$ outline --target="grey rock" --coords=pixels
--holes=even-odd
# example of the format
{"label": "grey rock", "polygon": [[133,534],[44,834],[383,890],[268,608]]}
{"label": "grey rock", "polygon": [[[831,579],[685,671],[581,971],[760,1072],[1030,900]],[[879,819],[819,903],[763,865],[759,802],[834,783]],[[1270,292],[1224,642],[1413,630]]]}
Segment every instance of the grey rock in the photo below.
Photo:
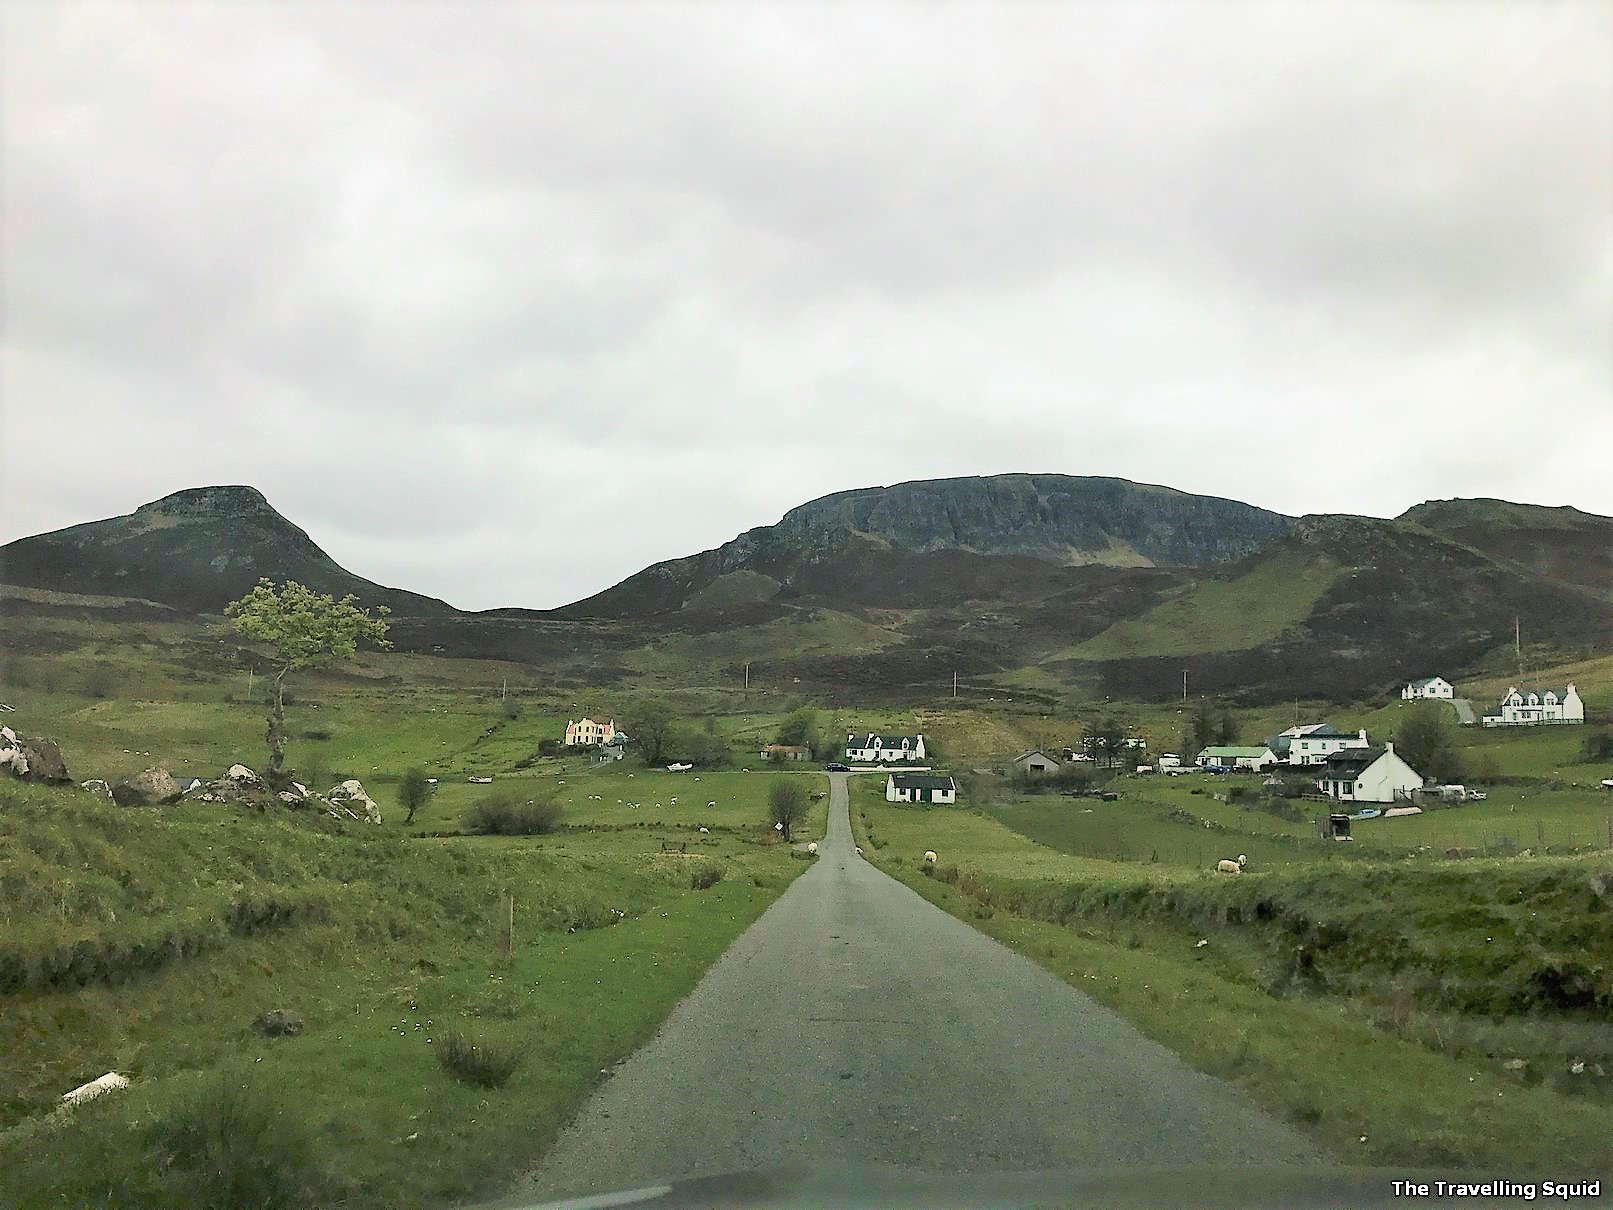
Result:
{"label": "grey rock", "polygon": [[304,1025],[302,1018],[295,1013],[282,1009],[263,1012],[254,1020],[254,1028],[265,1035],[272,1037],[301,1035]]}

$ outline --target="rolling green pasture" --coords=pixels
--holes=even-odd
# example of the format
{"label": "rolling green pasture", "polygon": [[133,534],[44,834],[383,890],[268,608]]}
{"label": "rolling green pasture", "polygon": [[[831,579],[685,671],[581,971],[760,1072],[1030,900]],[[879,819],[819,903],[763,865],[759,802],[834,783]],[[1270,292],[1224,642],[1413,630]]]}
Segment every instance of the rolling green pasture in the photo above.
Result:
{"label": "rolling green pasture", "polygon": [[[572,831],[549,837],[406,839],[384,828],[214,806],[116,810],[77,791],[0,787],[0,978],[0,1203],[22,1206],[99,1204],[110,1189],[116,1204],[168,1204],[176,1195],[139,1126],[228,1083],[242,1083],[294,1112],[307,1137],[312,1200],[357,1207],[436,1204],[492,1190],[539,1153],[575,1104],[646,1037],[717,956],[806,866],[760,827],[692,837],[678,826]],[[506,1088],[491,1092],[455,1084],[433,1060],[432,1037],[446,1026],[519,1048],[524,1062]],[[55,1129],[46,1118],[60,1093],[110,1069],[130,1074],[134,1088],[79,1112],[76,1122]],[[288,1007],[307,1023],[301,1036],[265,1040],[249,1027],[261,1011]],[[515,897],[515,951],[500,955],[501,896]],[[716,868],[721,880],[697,891],[696,871]],[[758,816],[757,798],[731,808],[735,819]],[[661,852],[666,838],[688,841],[688,854]]]}
{"label": "rolling green pasture", "polygon": [[[1000,822],[1023,808],[917,808],[887,804],[866,783],[854,789],[853,828],[869,859],[932,901],[1120,1013],[1198,1068],[1240,1085],[1268,1109],[1307,1130],[1344,1162],[1390,1165],[1547,1165],[1594,1173],[1613,1165],[1613,1079],[1613,1027],[1592,1009],[1512,1015],[1496,997],[1533,995],[1538,971],[1582,963],[1613,940],[1598,900],[1609,892],[1606,859],[1410,861],[1355,845],[1349,860],[1329,859],[1262,866],[1236,879],[1165,862],[1111,861],[1081,854],[1138,838],[1123,821],[1126,799],[1075,819],[1047,804],[1025,804],[1018,822],[1034,838]],[[922,852],[934,848],[941,859],[932,877],[922,866]],[[1235,823],[1238,808],[1218,803],[1217,817]],[[1086,828],[1108,832],[1107,841],[1082,834]],[[1314,967],[1296,956],[1315,947]],[[1605,966],[1589,977],[1606,982]]]}

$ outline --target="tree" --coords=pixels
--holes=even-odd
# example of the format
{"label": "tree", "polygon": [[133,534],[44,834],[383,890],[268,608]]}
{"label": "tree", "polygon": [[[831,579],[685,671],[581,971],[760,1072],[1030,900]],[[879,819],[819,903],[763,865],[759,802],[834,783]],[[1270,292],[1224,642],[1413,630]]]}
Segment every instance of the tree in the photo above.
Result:
{"label": "tree", "polygon": [[673,739],[677,721],[676,716],[670,705],[661,699],[651,699],[639,704],[627,722],[626,730],[639,747],[646,765],[657,765],[663,763],[666,751]]}
{"label": "tree", "polygon": [[1444,704],[1430,701],[1416,703],[1406,711],[1395,730],[1394,741],[1396,753],[1419,774],[1444,782],[1459,781],[1463,774],[1463,758],[1457,747],[1450,712]]}
{"label": "tree", "polygon": [[816,736],[819,730],[816,710],[809,706],[803,706],[791,712],[781,721],[775,739],[778,744],[797,746],[811,746],[811,742]]}
{"label": "tree", "polygon": [[397,795],[399,803],[406,811],[405,825],[412,824],[417,810],[430,798],[431,786],[423,770],[411,767],[404,775],[399,785]]}
{"label": "tree", "polygon": [[282,781],[287,734],[284,724],[284,682],[290,673],[352,657],[361,641],[383,650],[391,646],[386,637],[388,607],[378,607],[376,617],[359,607],[351,594],[338,601],[290,580],[278,587],[265,578],[247,594],[225,608],[239,634],[268,646],[274,684],[265,734],[270,759],[264,776],[271,781]]}
{"label": "tree", "polygon": [[1183,755],[1195,754],[1206,748],[1217,744],[1218,730],[1214,712],[1209,702],[1201,699],[1195,708],[1191,719],[1187,739],[1183,747],[1188,750]]}
{"label": "tree", "polygon": [[807,793],[799,778],[777,778],[770,784],[768,797],[769,809],[769,822],[779,826],[784,842],[790,842],[794,826],[804,817],[807,807]]}
{"label": "tree", "polygon": [[1116,716],[1110,715],[1094,719],[1086,724],[1084,744],[1088,755],[1094,756],[1103,767],[1112,767],[1118,763],[1129,728],[1126,723]]}
{"label": "tree", "polygon": [[1238,741],[1238,729],[1232,713],[1228,710],[1222,709],[1217,730],[1217,744],[1224,746],[1235,745]]}

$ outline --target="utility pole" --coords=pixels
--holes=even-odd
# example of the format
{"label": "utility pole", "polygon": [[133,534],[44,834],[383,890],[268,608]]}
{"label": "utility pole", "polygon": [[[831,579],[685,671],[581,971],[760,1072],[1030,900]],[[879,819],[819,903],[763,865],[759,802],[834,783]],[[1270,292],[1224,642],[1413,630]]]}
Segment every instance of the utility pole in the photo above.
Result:
{"label": "utility pole", "polygon": [[744,665],[744,689],[748,692],[749,670],[750,665],[747,661]]}
{"label": "utility pole", "polygon": [[507,693],[507,675],[501,681],[501,688],[500,699],[503,703]]}
{"label": "utility pole", "polygon": [[1183,679],[1183,707],[1186,708],[1188,700],[1188,670],[1185,666],[1182,671]]}
{"label": "utility pole", "polygon": [[1515,616],[1515,655],[1517,663],[1518,674],[1521,681],[1523,672],[1521,656],[1521,616]]}
{"label": "utility pole", "polygon": [[249,663],[249,671],[248,684],[246,694],[247,701],[250,702],[252,697],[252,692],[253,680],[255,672],[255,665]]}
{"label": "utility pole", "polygon": [[954,669],[952,676],[952,698],[956,700],[957,694],[957,673]]}

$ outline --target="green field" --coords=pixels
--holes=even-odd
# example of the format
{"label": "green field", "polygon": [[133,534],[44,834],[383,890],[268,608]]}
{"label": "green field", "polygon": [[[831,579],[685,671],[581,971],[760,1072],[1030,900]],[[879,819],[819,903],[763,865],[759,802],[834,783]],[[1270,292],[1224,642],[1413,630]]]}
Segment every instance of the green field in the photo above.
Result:
{"label": "green field", "polygon": [[[1083,852],[1136,841],[1118,816],[1057,819],[1038,806],[1042,844],[1004,824],[1009,807],[992,812],[888,805],[866,784],[853,799],[853,828],[870,859],[928,898],[1114,1009],[1199,1068],[1240,1085],[1269,1110],[1305,1128],[1345,1162],[1391,1165],[1553,1165],[1591,1174],[1613,1165],[1613,1029],[1603,1008],[1576,1007],[1573,995],[1596,994],[1613,1004],[1608,968],[1593,962],[1613,938],[1606,920],[1613,889],[1604,855],[1552,860],[1439,861],[1332,854],[1234,878],[1163,862],[1110,862]],[[1568,994],[1559,977],[1568,970],[1587,981]],[[920,860],[926,848],[940,855],[933,877]],[[1082,838],[1087,825],[1107,835]]]}
{"label": "green field", "polygon": [[[551,837],[408,839],[386,828],[198,805],[149,809],[104,807],[80,791],[0,787],[0,996],[0,1202],[10,1205],[83,1205],[119,1189],[117,1204],[167,1204],[185,1184],[167,1180],[141,1128],[214,1095],[219,1080],[245,1083],[296,1122],[309,1152],[295,1174],[315,1200],[357,1207],[431,1203],[488,1192],[538,1153],[571,1108],[650,1032],[730,942],[807,866],[775,842],[761,806],[767,778],[735,775],[722,828],[693,836],[681,824],[635,826],[586,799],[568,811],[569,830]],[[432,1034],[448,1026],[519,1049],[524,1062],[507,1087],[490,1092],[454,1083],[433,1059]],[[76,1122],[54,1129],[46,1117],[60,1093],[110,1069],[130,1075],[135,1087],[78,1113]],[[292,1008],[307,1024],[302,1036],[265,1040],[249,1027],[261,1011]],[[504,893],[514,896],[515,951],[500,954]],[[663,852],[663,840],[687,846],[687,852]]]}

